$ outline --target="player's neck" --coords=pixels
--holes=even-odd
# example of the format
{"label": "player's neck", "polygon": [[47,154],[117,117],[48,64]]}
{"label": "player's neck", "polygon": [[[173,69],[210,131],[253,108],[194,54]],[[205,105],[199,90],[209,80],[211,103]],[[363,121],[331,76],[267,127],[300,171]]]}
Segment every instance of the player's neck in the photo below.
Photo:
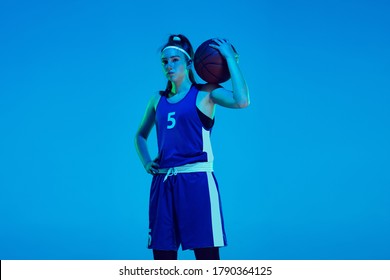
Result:
{"label": "player's neck", "polygon": [[188,78],[180,83],[172,83],[172,87],[170,95],[171,96],[182,94],[184,94],[188,92],[192,85],[191,81]]}

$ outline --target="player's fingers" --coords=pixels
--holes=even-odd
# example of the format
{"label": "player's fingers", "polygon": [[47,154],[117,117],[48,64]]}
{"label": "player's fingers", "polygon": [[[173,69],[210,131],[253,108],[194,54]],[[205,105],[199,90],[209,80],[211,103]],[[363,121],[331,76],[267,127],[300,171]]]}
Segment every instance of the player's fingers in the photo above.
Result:
{"label": "player's fingers", "polygon": [[209,44],[210,47],[217,49],[219,49],[219,45]]}
{"label": "player's fingers", "polygon": [[219,38],[213,38],[212,40],[218,44],[219,45],[223,44],[224,43],[223,40],[222,40]]}
{"label": "player's fingers", "polygon": [[225,46],[232,47],[233,47],[231,43],[226,39],[213,39],[213,41],[215,41],[217,45],[213,45],[213,47],[210,43],[209,46],[211,46],[216,49],[220,50],[222,48],[227,47]]}
{"label": "player's fingers", "polygon": [[150,168],[150,170],[153,175],[158,173],[159,165],[160,164],[158,164],[154,162],[153,162]]}
{"label": "player's fingers", "polygon": [[152,174],[153,175],[157,174],[158,172],[158,170],[156,169],[151,169],[153,168],[149,169],[148,173]]}
{"label": "player's fingers", "polygon": [[225,43],[230,45],[230,41],[227,39],[225,38],[221,39],[223,38],[219,38],[215,40],[219,40],[217,41],[221,44],[225,44]]}

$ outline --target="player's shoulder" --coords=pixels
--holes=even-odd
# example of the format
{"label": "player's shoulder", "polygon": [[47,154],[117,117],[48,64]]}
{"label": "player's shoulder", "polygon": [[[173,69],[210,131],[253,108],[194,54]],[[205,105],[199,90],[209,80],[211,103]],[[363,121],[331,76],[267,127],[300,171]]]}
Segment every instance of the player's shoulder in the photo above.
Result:
{"label": "player's shoulder", "polygon": [[162,95],[161,96],[161,92],[158,91],[156,92],[150,97],[149,102],[149,106],[153,107],[156,110],[158,104]]}

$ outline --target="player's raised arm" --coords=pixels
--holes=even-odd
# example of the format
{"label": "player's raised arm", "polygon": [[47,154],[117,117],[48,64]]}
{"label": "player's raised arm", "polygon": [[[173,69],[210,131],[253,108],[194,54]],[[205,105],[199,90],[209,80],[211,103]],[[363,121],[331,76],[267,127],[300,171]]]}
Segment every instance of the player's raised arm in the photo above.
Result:
{"label": "player's raised arm", "polygon": [[215,44],[210,44],[210,46],[218,50],[222,55],[226,59],[229,70],[231,77],[232,87],[232,91],[225,89],[221,87],[216,89],[211,92],[210,97],[214,103],[225,107],[232,108],[243,108],[248,107],[250,103],[249,90],[243,75],[239,67],[238,62],[238,55],[235,51],[231,44],[227,40],[221,39],[214,39]]}

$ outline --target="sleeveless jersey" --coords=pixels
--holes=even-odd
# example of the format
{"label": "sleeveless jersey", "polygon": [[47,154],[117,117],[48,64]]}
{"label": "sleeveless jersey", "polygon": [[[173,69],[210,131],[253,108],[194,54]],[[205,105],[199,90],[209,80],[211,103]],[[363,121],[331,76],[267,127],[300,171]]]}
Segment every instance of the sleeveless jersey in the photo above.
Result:
{"label": "sleeveless jersey", "polygon": [[170,103],[165,96],[161,96],[156,109],[156,127],[158,146],[158,162],[161,168],[166,168],[175,167],[191,163],[200,162],[213,162],[213,156],[210,139],[211,131],[204,128],[197,111],[196,100],[198,90],[193,84],[188,93],[183,99],[176,103]]}

